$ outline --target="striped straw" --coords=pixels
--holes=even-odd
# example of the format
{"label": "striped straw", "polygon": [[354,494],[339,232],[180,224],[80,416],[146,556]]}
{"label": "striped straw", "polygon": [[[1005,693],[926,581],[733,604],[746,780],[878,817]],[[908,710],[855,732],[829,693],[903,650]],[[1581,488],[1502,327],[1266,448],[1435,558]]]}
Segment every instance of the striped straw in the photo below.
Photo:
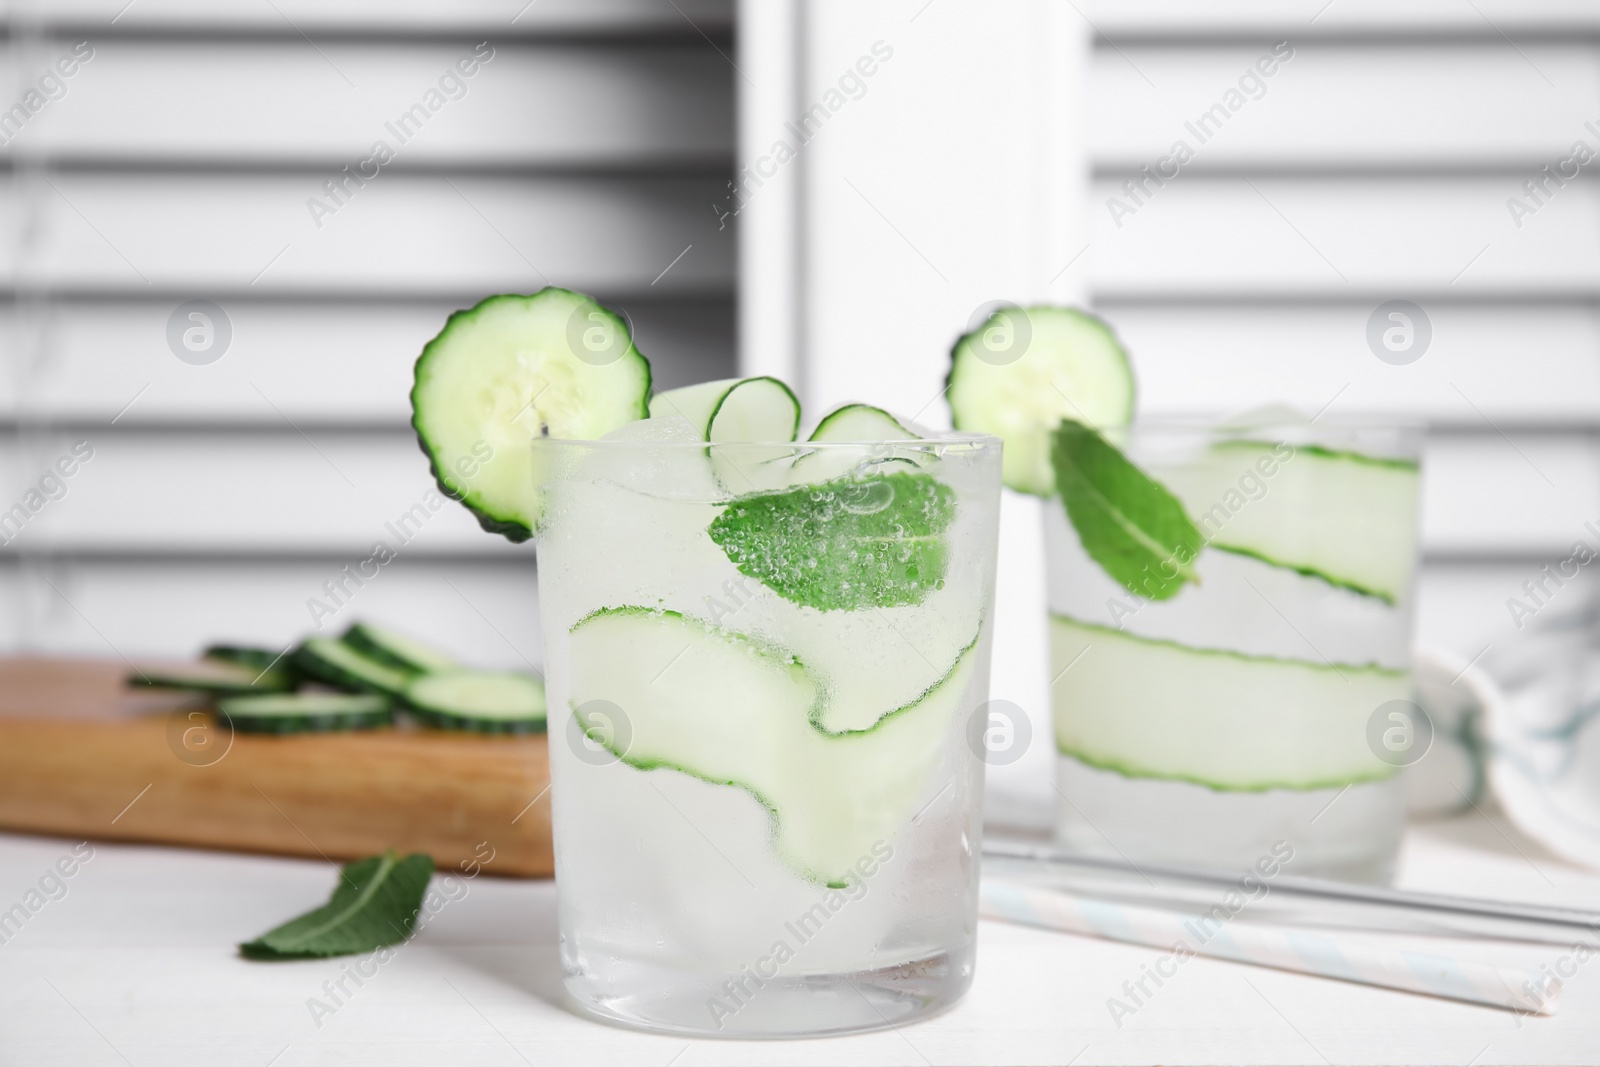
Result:
{"label": "striped straw", "polygon": [[1212,957],[1537,1014],[1556,1014],[1560,982],[1524,969],[1498,966],[1413,951],[1380,948],[1303,930],[1268,927],[1252,922],[1221,923],[1214,919],[1151,908],[1093,900],[986,878],[981,885],[981,912],[986,917],[1162,949]]}

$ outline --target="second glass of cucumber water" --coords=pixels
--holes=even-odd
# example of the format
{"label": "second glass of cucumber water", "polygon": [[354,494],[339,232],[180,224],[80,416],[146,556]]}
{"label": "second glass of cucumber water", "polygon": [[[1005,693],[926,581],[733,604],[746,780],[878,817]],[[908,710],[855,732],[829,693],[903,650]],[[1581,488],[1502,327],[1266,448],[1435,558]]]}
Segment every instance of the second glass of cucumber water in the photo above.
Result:
{"label": "second glass of cucumber water", "polygon": [[970,721],[986,699],[1000,483],[999,440],[965,433],[889,443],[707,444],[692,434],[678,440],[651,420],[608,440],[535,442],[543,498],[537,533],[541,612],[546,645],[561,955],[568,993],[585,1011],[643,1028],[738,1037],[812,1035],[897,1025],[954,1003],[973,976],[984,753],[968,741]]}
{"label": "second glass of cucumber water", "polygon": [[1232,868],[1290,858],[1290,873],[1383,881],[1392,871],[1404,818],[1398,772],[1419,729],[1409,678],[1421,439],[1416,429],[1368,421],[1219,426],[1196,421],[1142,422],[1104,437],[1175,497],[1199,534],[1194,552],[1163,561],[1131,582],[1115,581],[1085,550],[1083,536],[1060,495],[1046,502],[1045,530],[1060,843],[1068,849],[1130,861]]}

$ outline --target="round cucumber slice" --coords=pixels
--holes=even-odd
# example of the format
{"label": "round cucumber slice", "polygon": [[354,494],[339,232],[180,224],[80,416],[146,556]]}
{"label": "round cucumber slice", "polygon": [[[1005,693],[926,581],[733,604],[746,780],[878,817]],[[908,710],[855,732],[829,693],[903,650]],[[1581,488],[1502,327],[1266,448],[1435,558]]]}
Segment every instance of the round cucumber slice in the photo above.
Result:
{"label": "round cucumber slice", "polygon": [[777,378],[763,377],[719,380],[662,392],[650,399],[649,408],[650,417],[679,416],[685,418],[700,431],[705,440],[712,443],[767,442],[792,442],[796,437],[800,420],[800,402],[791,389]]}
{"label": "round cucumber slice", "polygon": [[1054,479],[1050,461],[1050,435],[1064,417],[1101,429],[1127,424],[1133,413],[1135,385],[1127,354],[1107,323],[1083,311],[1069,307],[1036,306],[1027,308],[1004,307],[995,311],[981,327],[959,338],[954,347],[946,395],[956,429],[998,435],[1005,442],[1002,469],[1004,483],[1014,489],[1041,496],[1054,494]]}
{"label": "round cucumber slice", "polygon": [[219,701],[218,712],[239,732],[281,734],[301,732],[322,732],[370,728],[392,723],[392,708],[389,698],[376,694],[341,694],[298,693],[278,695],[235,697]]}
{"label": "round cucumber slice", "polygon": [[423,643],[386,628],[365,622],[356,622],[340,639],[365,655],[395,669],[411,672],[433,672],[459,669],[459,665],[449,656]]}
{"label": "round cucumber slice", "polygon": [[286,691],[292,689],[295,681],[291,671],[275,669],[267,671],[211,659],[190,665],[141,669],[127,677],[129,685],[180,690],[218,696]]}
{"label": "round cucumber slice", "polygon": [[531,295],[496,295],[450,317],[441,333],[426,345],[416,364],[412,423],[442,491],[471,508],[484,528],[518,542],[531,537],[542,507],[531,441],[543,435],[566,439],[596,439],[630,421],[647,417],[651,378],[649,362],[639,353],[622,318],[587,296],[552,286]]}
{"label": "round cucumber slice", "polygon": [[543,733],[546,726],[546,704],[544,687],[537,679],[524,674],[508,672],[454,671],[423,675],[413,680],[405,689],[403,699],[410,712],[422,722],[438,728],[490,733]]}
{"label": "round cucumber slice", "polygon": [[1409,672],[1368,665],[1333,665],[1188,647],[1171,641],[1142,637],[1052,614],[1050,626],[1055,735],[1058,751],[1090,765],[1129,776],[1181,780],[1220,790],[1319,789],[1388,777],[1396,769],[1377,758],[1367,744],[1366,727],[1372,712],[1386,702],[1410,696]]}
{"label": "round cucumber slice", "polygon": [[325,637],[312,637],[303,642],[293,654],[295,667],[304,675],[343,690],[361,693],[373,693],[395,696],[402,692],[412,676],[412,672],[395,668],[366,655],[342,641]]}
{"label": "round cucumber slice", "polygon": [[909,705],[888,709],[864,729],[830,733],[824,730],[826,690],[818,678],[783,648],[673,612],[626,606],[596,612],[572,626],[570,700],[580,728],[606,725],[585,721],[585,708],[600,701],[612,728],[592,730],[626,766],[642,771],[669,770],[747,791],[773,813],[774,849],[795,871],[822,884],[842,884],[852,865],[878,842],[891,841],[927,799],[935,772],[944,760],[951,722],[968,704],[967,689],[976,665],[975,640],[935,684]]}
{"label": "round cucumber slice", "polygon": [[758,491],[787,484],[795,450],[789,444],[795,440],[801,417],[800,401],[785,383],[771,377],[720,380],[663,392],[650,399],[651,418],[677,417],[685,419],[709,444],[723,446],[709,449],[711,469],[718,483],[734,492]]}
{"label": "round cucumber slice", "polygon": [[823,417],[808,439],[814,442],[852,442],[861,443],[917,439],[918,435],[909,430],[902,422],[882,408],[858,403],[850,403],[837,408]]}

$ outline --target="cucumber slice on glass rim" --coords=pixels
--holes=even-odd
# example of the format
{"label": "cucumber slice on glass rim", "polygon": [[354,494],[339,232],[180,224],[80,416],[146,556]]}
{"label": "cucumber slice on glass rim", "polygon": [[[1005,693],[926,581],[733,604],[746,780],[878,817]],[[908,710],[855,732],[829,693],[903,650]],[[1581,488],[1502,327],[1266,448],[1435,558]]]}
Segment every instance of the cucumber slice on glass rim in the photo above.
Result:
{"label": "cucumber slice on glass rim", "polygon": [[424,724],[438,728],[488,733],[543,733],[546,727],[546,704],[544,687],[536,678],[520,673],[457,670],[423,675],[412,680],[405,689],[403,699],[410,713]]}
{"label": "cucumber slice on glass rim", "polygon": [[550,286],[532,295],[496,295],[453,315],[416,361],[412,422],[441,490],[470,508],[484,529],[520,542],[531,537],[542,506],[531,441],[541,436],[569,439],[596,439],[628,422],[647,417],[652,377],[648,361],[637,351],[625,320],[587,296]]}
{"label": "cucumber slice on glass rim", "polygon": [[291,693],[274,695],[233,697],[219,701],[216,711],[236,730],[247,733],[285,734],[303,732],[325,732],[372,728],[392,723],[392,703],[388,697],[378,694]]}
{"label": "cucumber slice on glass rim", "polygon": [[1005,306],[994,311],[982,326],[960,337],[953,348],[946,395],[956,429],[998,435],[1005,442],[1002,469],[1004,483],[1013,489],[1040,496],[1052,496],[1055,484],[1050,462],[1051,434],[1064,417],[1101,429],[1125,425],[1133,415],[1135,388],[1129,357],[1109,326],[1097,317],[1075,308],[1048,306],[1021,308]]}

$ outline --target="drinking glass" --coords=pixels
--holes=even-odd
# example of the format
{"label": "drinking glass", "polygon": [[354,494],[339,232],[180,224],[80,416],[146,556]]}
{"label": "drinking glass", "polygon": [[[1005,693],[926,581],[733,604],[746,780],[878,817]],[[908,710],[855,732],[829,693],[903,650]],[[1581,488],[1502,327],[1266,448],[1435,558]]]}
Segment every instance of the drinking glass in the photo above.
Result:
{"label": "drinking glass", "polygon": [[972,977],[985,750],[971,738],[987,692],[1000,478],[1000,441],[962,433],[898,443],[707,444],[640,423],[637,439],[535,442],[533,463],[542,499],[537,538],[541,616],[545,643],[560,944],[566,990],[585,1011],[649,1029],[743,1037],[813,1035],[897,1025],[955,1002]]}
{"label": "drinking glass", "polygon": [[[1057,751],[1058,841],[1066,849],[1127,860],[1233,868],[1292,858],[1292,873],[1382,881],[1391,874],[1405,816],[1398,772],[1426,751],[1428,723],[1411,699],[1410,659],[1421,437],[1416,428],[1358,420],[1226,425],[1178,420],[1140,423],[1105,435],[1136,465],[1176,497],[1203,539],[1191,561],[1180,552],[1144,569],[1129,589],[1095,563],[1060,497],[1046,502],[1045,519],[1053,713]],[[1182,567],[1195,578],[1163,598]]]}

